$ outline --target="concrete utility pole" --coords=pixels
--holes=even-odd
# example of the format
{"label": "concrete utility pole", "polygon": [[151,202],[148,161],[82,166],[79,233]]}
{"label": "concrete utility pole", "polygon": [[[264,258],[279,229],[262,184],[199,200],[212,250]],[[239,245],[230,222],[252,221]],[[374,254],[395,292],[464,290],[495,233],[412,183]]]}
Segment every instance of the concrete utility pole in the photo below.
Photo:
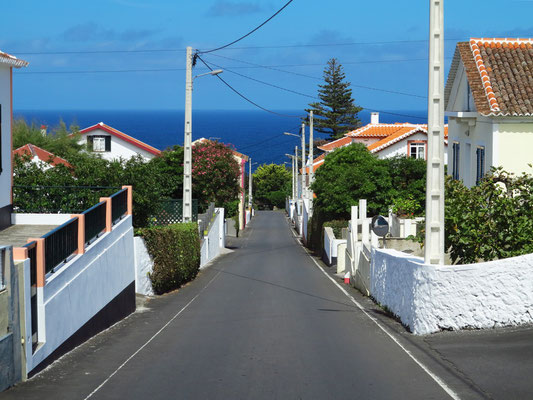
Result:
{"label": "concrete utility pole", "polygon": [[302,149],[302,172],[301,176],[302,188],[302,200],[305,196],[305,182],[306,172],[305,163],[306,165],[305,156],[305,123],[302,123],[301,131]]}
{"label": "concrete utility pole", "polygon": [[294,158],[295,162],[295,169],[294,182],[295,190],[296,190],[294,199],[297,199],[295,198],[299,197],[298,186],[298,148],[299,147],[295,146],[295,154]]}
{"label": "concrete utility pole", "polygon": [[184,140],[184,170],[183,193],[183,205],[182,209],[183,217],[183,222],[192,222],[192,92],[193,88],[192,67],[193,56],[192,53],[192,47],[187,47],[186,52],[186,75],[185,98],[185,117]]}
{"label": "concrete utility pole", "polygon": [[428,102],[428,139],[426,201],[425,263],[430,264],[444,264],[444,137],[444,33],[443,0],[430,0],[429,75]]}
{"label": "concrete utility pole", "polygon": [[313,157],[314,159],[313,152],[314,141],[313,118],[313,113],[312,109],[309,113],[309,136],[310,134],[309,141],[309,157],[310,161],[309,180],[309,186],[311,185],[314,179],[313,162]]}
{"label": "concrete utility pole", "polygon": [[249,203],[250,210],[252,206],[252,159],[250,156],[249,161]]}

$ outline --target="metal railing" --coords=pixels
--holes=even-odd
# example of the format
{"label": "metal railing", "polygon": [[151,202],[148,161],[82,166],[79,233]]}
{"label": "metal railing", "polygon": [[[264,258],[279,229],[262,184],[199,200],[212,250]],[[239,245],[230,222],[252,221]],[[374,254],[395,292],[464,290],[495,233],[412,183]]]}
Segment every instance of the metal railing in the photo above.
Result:
{"label": "metal railing", "polygon": [[85,215],[85,244],[88,245],[104,231],[106,227],[106,202],[100,202],[82,213]]}
{"label": "metal railing", "polygon": [[128,189],[123,189],[111,195],[112,220],[113,224],[117,222],[127,213],[128,201]]}
{"label": "metal railing", "polygon": [[200,236],[204,236],[208,230],[210,224],[213,218],[215,211],[215,204],[213,201],[209,206],[205,213],[198,216],[198,224]]}
{"label": "metal railing", "polygon": [[78,230],[79,222],[78,218],[73,218],[65,223],[42,236],[44,238],[45,264],[45,274],[51,271],[60,264],[67,261],[70,256],[78,249]]}
{"label": "metal railing", "polygon": [[63,213],[76,214],[80,213],[99,201],[99,197],[107,197],[116,192],[119,187],[97,186],[41,186],[35,185],[29,186],[15,185],[13,188],[13,203],[15,212],[26,213]]}

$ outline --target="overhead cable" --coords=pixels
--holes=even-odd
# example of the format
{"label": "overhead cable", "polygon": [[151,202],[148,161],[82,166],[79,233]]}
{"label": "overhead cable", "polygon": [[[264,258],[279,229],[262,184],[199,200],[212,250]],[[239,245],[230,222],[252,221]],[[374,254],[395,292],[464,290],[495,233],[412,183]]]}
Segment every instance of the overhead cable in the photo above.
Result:
{"label": "overhead cable", "polygon": [[200,54],[204,54],[209,53],[226,48],[242,40],[255,32],[259,29],[266,24],[284,10],[288,5],[294,1],[295,0],[289,0],[286,4],[270,17],[258,26],[246,34],[235,40],[223,46],[221,46],[217,48],[205,51],[200,51]]}

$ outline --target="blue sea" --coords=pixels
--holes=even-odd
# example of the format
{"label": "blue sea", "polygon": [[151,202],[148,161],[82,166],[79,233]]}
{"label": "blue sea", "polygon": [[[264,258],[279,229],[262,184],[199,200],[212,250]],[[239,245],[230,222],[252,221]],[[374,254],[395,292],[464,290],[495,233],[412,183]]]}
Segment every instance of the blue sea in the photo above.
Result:
{"label": "blue sea", "polygon": [[[285,136],[283,132],[297,133],[301,123],[298,118],[293,118],[252,110],[199,110],[193,112],[193,140],[203,137],[215,139],[234,146],[236,150],[252,157],[252,161],[258,163],[254,168],[263,163],[282,163],[288,160],[285,154],[294,152],[294,146],[300,146],[300,138]],[[176,144],[183,145],[184,115],[183,110],[145,111],[134,110],[130,111],[119,110],[115,111],[35,110],[15,110],[14,118],[23,118],[29,123],[34,122],[39,126],[43,124],[48,126],[50,130],[59,125],[61,119],[68,125],[75,124],[82,129],[100,122],[103,122],[127,134],[162,150]],[[426,123],[426,111],[390,111],[391,114],[380,113],[380,122],[402,122]],[[370,112],[363,111],[359,115],[364,125],[370,121]],[[303,116],[302,111],[284,110],[280,114]],[[323,138],[323,134],[315,132],[315,139]],[[305,137],[308,141],[308,129]]]}

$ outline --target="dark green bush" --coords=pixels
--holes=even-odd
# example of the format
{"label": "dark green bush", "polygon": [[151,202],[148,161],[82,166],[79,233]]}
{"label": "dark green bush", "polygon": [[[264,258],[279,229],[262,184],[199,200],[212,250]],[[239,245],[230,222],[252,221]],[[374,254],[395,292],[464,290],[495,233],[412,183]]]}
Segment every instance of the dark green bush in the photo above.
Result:
{"label": "dark green bush", "polygon": [[200,264],[200,241],[198,233],[198,227],[196,223],[183,223],[166,226],[146,228],[139,229],[137,232],[144,238],[148,251],[154,262],[153,271],[150,275],[153,289],[156,294],[161,294],[178,288],[185,283],[195,278],[199,270]]}
{"label": "dark green bush", "polygon": [[335,237],[335,238],[340,239],[342,234],[342,230],[343,228],[347,228],[348,226],[349,221],[345,220],[331,220],[333,221],[328,221],[323,224],[323,228],[327,227],[331,227],[333,230]]}

